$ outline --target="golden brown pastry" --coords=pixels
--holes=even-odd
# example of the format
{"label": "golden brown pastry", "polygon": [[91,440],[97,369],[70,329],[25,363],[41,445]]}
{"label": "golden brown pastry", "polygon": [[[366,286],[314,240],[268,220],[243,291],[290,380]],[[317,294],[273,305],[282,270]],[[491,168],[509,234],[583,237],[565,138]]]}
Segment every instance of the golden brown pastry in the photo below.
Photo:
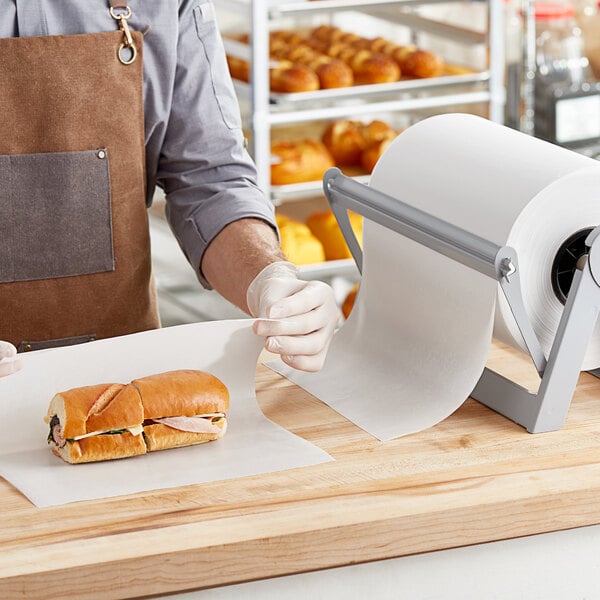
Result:
{"label": "golden brown pastry", "polygon": [[346,87],[353,85],[354,81],[353,73],[349,66],[340,60],[333,58],[310,47],[304,38],[295,32],[283,31],[275,31],[270,34],[270,53],[272,57],[304,65],[314,70],[318,77],[322,89]]}
{"label": "golden brown pastry", "polygon": [[272,162],[271,167],[271,184],[280,185],[321,180],[326,170],[334,165],[334,161],[326,147],[317,140],[306,139],[297,141],[286,141],[272,142],[271,147]]}
{"label": "golden brown pastry", "polygon": [[379,159],[388,147],[397,136],[395,131],[392,130],[368,146],[361,154],[361,165],[366,172],[371,173]]}
{"label": "golden brown pastry", "polygon": [[[287,61],[280,61],[277,67],[269,69],[269,73],[270,87],[271,91],[278,93],[294,93],[312,91],[319,89],[319,78],[313,70],[305,66]],[[250,66],[249,62],[239,58],[227,55],[227,62],[232,77],[241,81],[249,82],[250,78]]]}
{"label": "golden brown pastry", "polygon": [[[421,78],[436,77],[442,74],[444,66],[443,61],[435,53],[421,49],[411,45],[405,46],[396,44],[382,37],[368,38],[345,32],[336,27],[328,26],[321,26],[314,29],[311,33],[311,38],[317,40],[323,44],[334,45],[349,45],[356,49],[368,50],[374,53],[382,54],[396,62],[403,76],[415,78]],[[329,55],[335,55],[341,50],[333,50]]]}
{"label": "golden brown pastry", "polygon": [[269,69],[270,79],[270,87],[271,91],[279,93],[296,93],[314,91],[319,89],[320,85],[318,76],[313,70],[306,66],[288,61],[279,61],[279,65],[275,68]]}
{"label": "golden brown pastry", "polygon": [[367,147],[393,134],[396,135],[395,131],[387,122],[380,120],[374,120],[368,123],[363,123],[360,130],[365,142],[366,147]]}
{"label": "golden brown pastry", "polygon": [[411,46],[399,46],[390,54],[397,62],[405,76],[417,78],[426,78],[437,77],[442,74],[444,67],[443,61],[434,53]]}
{"label": "golden brown pastry", "polygon": [[400,77],[401,72],[396,62],[391,58],[383,54],[377,53],[342,42],[329,43],[310,38],[308,42],[312,48],[344,62],[352,69],[354,76],[354,83],[358,85],[396,82]]}
{"label": "golden brown pastry", "polygon": [[226,58],[230,73],[232,78],[245,82],[249,82],[250,78],[250,66],[249,62],[234,56],[227,55]]}
{"label": "golden brown pastry", "polygon": [[341,306],[341,310],[344,318],[348,318],[354,306],[359,287],[359,283],[357,281],[352,287],[346,296]]}
{"label": "golden brown pastry", "polygon": [[337,166],[356,166],[360,165],[361,154],[367,145],[361,130],[363,124],[357,121],[341,119],[334,121],[327,126],[322,136],[323,143],[331,154]]}
{"label": "golden brown pastry", "polygon": [[381,120],[374,120],[368,123],[343,119],[334,121],[328,125],[322,136],[322,141],[333,157],[337,166],[361,166],[370,173],[375,163],[383,151],[396,136],[397,132],[388,124]]}
{"label": "golden brown pastry", "polygon": [[[307,224],[310,229],[316,238],[320,240],[324,248],[326,260],[335,260],[349,258],[352,256],[335,216],[331,210],[316,212],[310,215],[307,220]],[[357,213],[350,211],[348,212],[351,226],[357,238],[358,242],[362,245],[362,228],[363,220],[362,216]]]}
{"label": "golden brown pastry", "polygon": [[312,233],[306,224],[278,213],[276,213],[276,220],[280,234],[280,242],[281,250],[288,260],[297,265],[314,264],[325,261],[325,255],[323,247],[321,243]]}

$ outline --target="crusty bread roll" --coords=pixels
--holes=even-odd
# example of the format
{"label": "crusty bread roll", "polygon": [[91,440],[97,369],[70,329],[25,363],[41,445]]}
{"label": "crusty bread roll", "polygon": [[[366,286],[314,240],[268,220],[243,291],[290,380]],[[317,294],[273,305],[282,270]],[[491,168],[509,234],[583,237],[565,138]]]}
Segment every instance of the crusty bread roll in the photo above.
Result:
{"label": "crusty bread roll", "polygon": [[225,433],[227,424],[225,411],[229,408],[229,394],[224,384],[211,374],[193,370],[178,370],[138,379],[127,385],[118,383],[79,387],[55,395],[51,400],[45,420],[50,426],[48,441],[53,453],[69,463],[80,463],[129,457],[164,448],[208,442],[220,438]]}
{"label": "crusty bread roll", "polygon": [[100,384],[91,386],[78,387],[55,395],[51,400],[48,411],[48,415],[58,415],[62,426],[62,435],[66,438],[72,438],[86,434],[93,431],[117,429],[136,426],[143,422],[143,408],[140,396],[136,389],[122,384]]}
{"label": "crusty bread roll", "polygon": [[144,454],[148,451],[143,435],[133,435],[130,431],[120,434],[98,435],[70,442],[61,447],[55,445],[51,448],[53,453],[69,463],[74,464],[109,460],[117,458],[126,458]]}
{"label": "crusty bread roll", "polygon": [[74,439],[97,431],[118,431],[141,426],[143,419],[143,409],[140,396],[135,388],[119,384],[100,384],[98,385],[81,387],[57,394],[52,399],[49,406],[46,420],[51,426],[50,434],[65,440],[74,440],[69,443],[52,445],[52,452],[69,463],[76,463],[103,460],[114,457],[115,452],[124,457],[146,453],[144,440],[140,435],[134,436],[128,430],[122,433],[99,436],[86,437],[78,440]]}
{"label": "crusty bread roll", "polygon": [[330,56],[338,58],[348,64],[353,69],[355,84],[367,84],[388,83],[396,81],[400,78],[401,72],[396,61],[382,53],[373,52],[360,43],[364,38],[333,26],[322,25],[313,29],[307,39],[308,43],[314,48]]}
{"label": "crusty bread roll", "polygon": [[223,382],[210,373],[196,370],[178,370],[148,376],[143,378],[135,379],[131,382],[140,394],[145,420],[174,416],[191,417],[200,414],[225,412],[229,407],[229,393]]}
{"label": "crusty bread roll", "polygon": [[361,130],[362,123],[356,121],[344,119],[340,119],[332,122],[327,126],[322,135],[322,142],[332,155],[336,165],[341,166],[355,166],[360,165],[360,157],[367,144]]}
{"label": "crusty bread roll", "polygon": [[313,70],[306,66],[288,61],[280,61],[278,66],[269,70],[271,91],[279,93],[298,93],[318,90],[320,86],[318,75]]}
{"label": "crusty bread roll", "polygon": [[352,287],[347,294],[341,306],[341,310],[344,318],[348,318],[354,306],[359,287],[359,283],[357,281]]}
{"label": "crusty bread roll", "polygon": [[396,135],[395,131],[387,122],[380,120],[374,120],[370,122],[361,124],[361,133],[364,139],[366,147],[367,147],[391,135]]}
{"label": "crusty bread roll", "polygon": [[250,66],[249,62],[234,56],[226,55],[226,58],[230,73],[231,77],[240,81],[248,83],[250,79]]}
{"label": "crusty bread roll", "polygon": [[334,162],[326,147],[318,140],[305,139],[297,141],[280,141],[271,143],[271,153],[273,160],[271,167],[271,184],[280,185],[320,180],[327,169],[334,166]]}
{"label": "crusty bread roll", "polygon": [[444,66],[443,62],[439,56],[432,52],[421,49],[413,45],[406,46],[402,46],[380,37],[370,39],[368,38],[361,38],[354,42],[355,47],[365,48],[375,52],[383,54],[391,58],[397,62],[403,76],[411,78],[427,78],[440,76],[443,72]]}
{"label": "crusty bread roll", "polygon": [[[335,216],[331,210],[314,212],[307,218],[307,224],[310,229],[316,238],[320,240],[324,248],[326,260],[336,260],[348,258],[352,256]],[[361,215],[352,211],[348,211],[350,223],[358,241],[362,246],[362,235],[363,219]]]}
{"label": "crusty bread roll", "polygon": [[367,38],[351,33],[345,32],[336,27],[324,25],[313,29],[310,37],[324,45],[337,48],[326,53],[337,56],[346,45],[358,50],[366,50],[386,57],[395,61],[402,76],[413,78],[425,78],[441,76],[444,68],[444,64],[440,57],[434,53],[411,45],[407,46],[398,45],[382,37]]}
{"label": "crusty bread roll", "polygon": [[297,265],[315,264],[325,261],[325,255],[323,247],[321,243],[312,233],[306,224],[281,214],[277,212],[276,219],[280,235],[280,245],[283,253],[289,261]]}
{"label": "crusty bread roll", "polygon": [[361,154],[361,166],[367,173],[371,173],[379,159],[391,143],[397,136],[396,132],[392,130],[369,145]]}
{"label": "crusty bread roll", "polygon": [[440,76],[443,72],[444,64],[440,57],[432,52],[417,48],[413,46],[399,46],[391,52],[391,56],[396,60],[404,75],[408,77],[419,78],[428,78]]}
{"label": "crusty bread roll", "polygon": [[[229,394],[225,384],[212,374],[195,370],[179,370],[157,374],[134,380],[130,383],[139,391],[144,413],[143,429],[148,451],[152,451],[203,443],[219,439],[225,434],[227,426],[225,413],[229,408]],[[206,419],[206,431],[193,432],[177,429],[177,419],[185,422],[185,417],[192,418],[207,414],[224,415],[222,417]],[[168,425],[163,422],[156,422],[157,419],[168,419],[176,416],[175,422]]]}
{"label": "crusty bread roll", "polygon": [[222,419],[214,423],[215,427],[221,430],[220,432],[210,433],[202,433],[179,431],[169,426],[160,423],[156,423],[144,426],[144,436],[148,452],[163,450],[178,447],[200,444],[216,440],[220,438],[225,434],[227,426],[227,419]]}
{"label": "crusty bread roll", "polygon": [[328,125],[322,136],[322,141],[333,157],[337,166],[361,166],[370,173],[374,164],[392,139],[398,134],[389,124],[381,120],[374,120],[368,123],[358,121],[341,119],[334,121]]}
{"label": "crusty bread roll", "polygon": [[270,55],[277,59],[286,60],[303,65],[312,69],[319,79],[320,87],[326,89],[345,87],[351,86],[354,82],[353,72],[344,62],[317,51],[309,46],[304,38],[295,32],[285,31],[275,31],[270,33]]}
{"label": "crusty bread roll", "polygon": [[[289,61],[279,61],[278,66],[269,69],[270,90],[277,93],[297,93],[318,90],[320,85],[318,75],[311,69],[303,65],[293,63]],[[250,66],[249,62],[239,58],[227,55],[227,61],[231,76],[236,79],[248,83],[250,80]]]}
{"label": "crusty bread roll", "polygon": [[355,47],[342,42],[325,43],[309,38],[308,42],[311,47],[330,56],[346,63],[353,71],[355,85],[386,83],[395,82],[400,78],[400,70],[396,62],[386,55],[375,53],[365,49]]}

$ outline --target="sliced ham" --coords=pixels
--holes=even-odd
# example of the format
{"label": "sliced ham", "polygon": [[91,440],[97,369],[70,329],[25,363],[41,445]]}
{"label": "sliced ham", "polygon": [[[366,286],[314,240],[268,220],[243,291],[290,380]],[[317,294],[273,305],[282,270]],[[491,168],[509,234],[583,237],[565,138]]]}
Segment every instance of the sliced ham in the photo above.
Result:
{"label": "sliced ham", "polygon": [[154,422],[163,424],[177,430],[196,433],[221,433],[223,429],[212,423],[212,418],[225,415],[215,415],[196,417],[172,417],[153,419]]}

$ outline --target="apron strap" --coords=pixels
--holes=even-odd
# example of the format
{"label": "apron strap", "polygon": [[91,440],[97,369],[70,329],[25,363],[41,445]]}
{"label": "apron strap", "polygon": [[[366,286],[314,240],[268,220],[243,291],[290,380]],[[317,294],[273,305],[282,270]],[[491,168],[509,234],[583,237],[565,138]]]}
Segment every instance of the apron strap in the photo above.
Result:
{"label": "apron strap", "polygon": [[110,14],[118,23],[119,28],[123,33],[123,40],[117,52],[118,59],[122,64],[127,65],[131,64],[136,60],[137,54],[137,50],[134,44],[127,21],[131,16],[132,12],[126,0],[110,0],[111,5],[109,10]]}

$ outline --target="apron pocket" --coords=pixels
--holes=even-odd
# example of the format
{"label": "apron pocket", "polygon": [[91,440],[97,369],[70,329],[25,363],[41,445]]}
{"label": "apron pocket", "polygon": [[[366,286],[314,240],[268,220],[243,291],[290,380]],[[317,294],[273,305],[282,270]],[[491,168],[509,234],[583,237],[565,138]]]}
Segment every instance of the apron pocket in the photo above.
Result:
{"label": "apron pocket", "polygon": [[114,261],[108,153],[105,148],[86,151],[12,155],[0,155],[0,282],[30,281],[113,271]]}

